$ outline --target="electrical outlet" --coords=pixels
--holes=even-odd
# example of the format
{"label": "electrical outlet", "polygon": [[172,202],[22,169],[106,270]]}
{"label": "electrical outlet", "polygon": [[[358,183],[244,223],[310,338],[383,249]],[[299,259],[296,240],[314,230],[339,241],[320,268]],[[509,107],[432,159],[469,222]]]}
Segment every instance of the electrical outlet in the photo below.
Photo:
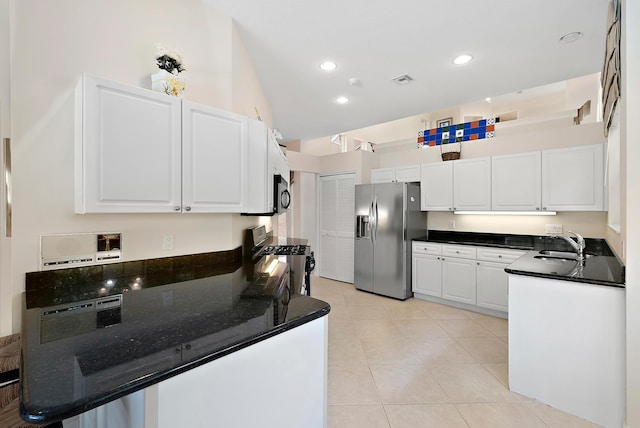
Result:
{"label": "electrical outlet", "polygon": [[455,229],[455,220],[450,220],[449,223],[449,228],[451,229]]}
{"label": "electrical outlet", "polygon": [[169,250],[173,249],[174,241],[174,236],[171,234],[165,234],[164,236],[163,234],[162,250]]}
{"label": "electrical outlet", "polygon": [[562,234],[563,232],[563,226],[560,224],[546,224],[545,230],[546,229],[546,234]]}

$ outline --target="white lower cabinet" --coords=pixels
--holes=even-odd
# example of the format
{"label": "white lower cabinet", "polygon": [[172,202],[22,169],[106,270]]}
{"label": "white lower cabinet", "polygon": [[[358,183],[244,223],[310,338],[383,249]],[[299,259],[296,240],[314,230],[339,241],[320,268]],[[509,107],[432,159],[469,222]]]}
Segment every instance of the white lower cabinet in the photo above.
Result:
{"label": "white lower cabinet", "polygon": [[508,264],[481,261],[477,261],[476,273],[477,287],[477,306],[508,312],[508,284],[507,275],[504,269]]}
{"label": "white lower cabinet", "polygon": [[471,245],[450,245],[416,241],[412,245],[412,260],[413,266],[412,289],[416,297],[490,314],[505,317],[508,311],[508,276],[503,269],[527,251],[489,247],[478,247]]}
{"label": "white lower cabinet", "polygon": [[476,277],[475,260],[463,259],[458,258],[444,257],[442,260],[442,284],[443,298],[468,304],[475,305],[476,301]]}
{"label": "white lower cabinet", "polygon": [[468,304],[475,305],[476,301],[476,271],[475,267],[476,251],[475,247],[466,245],[442,245],[442,282],[443,298]]}
{"label": "white lower cabinet", "polygon": [[507,312],[508,310],[508,275],[504,270],[507,266],[518,258],[526,253],[526,251],[518,250],[480,247],[477,250],[476,276],[477,280],[477,306],[485,308]]}
{"label": "white lower cabinet", "polygon": [[441,270],[441,245],[437,244],[430,244],[413,242],[412,273],[412,291],[415,293],[420,293],[438,297],[442,297]]}

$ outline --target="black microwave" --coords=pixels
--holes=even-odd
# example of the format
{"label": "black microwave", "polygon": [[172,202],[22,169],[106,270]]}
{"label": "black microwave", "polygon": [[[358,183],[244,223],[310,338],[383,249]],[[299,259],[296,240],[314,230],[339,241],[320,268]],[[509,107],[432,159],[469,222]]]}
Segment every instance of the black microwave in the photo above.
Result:
{"label": "black microwave", "polygon": [[288,211],[290,204],[291,200],[291,196],[288,187],[288,182],[280,175],[274,175],[274,214],[279,214]]}
{"label": "black microwave", "polygon": [[283,213],[288,211],[291,201],[291,196],[288,187],[288,182],[280,174],[275,174],[273,180],[273,206],[269,212],[261,213],[240,213],[244,216],[271,216]]}

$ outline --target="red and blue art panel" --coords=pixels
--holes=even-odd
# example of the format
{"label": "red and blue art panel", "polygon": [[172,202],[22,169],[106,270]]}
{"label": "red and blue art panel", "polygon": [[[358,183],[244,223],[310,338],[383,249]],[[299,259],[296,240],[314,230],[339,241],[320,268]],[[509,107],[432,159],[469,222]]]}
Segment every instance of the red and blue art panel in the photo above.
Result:
{"label": "red and blue art panel", "polygon": [[418,144],[425,146],[435,146],[444,144],[469,141],[494,137],[495,118],[488,118],[480,120],[436,128],[419,132],[418,139]]}

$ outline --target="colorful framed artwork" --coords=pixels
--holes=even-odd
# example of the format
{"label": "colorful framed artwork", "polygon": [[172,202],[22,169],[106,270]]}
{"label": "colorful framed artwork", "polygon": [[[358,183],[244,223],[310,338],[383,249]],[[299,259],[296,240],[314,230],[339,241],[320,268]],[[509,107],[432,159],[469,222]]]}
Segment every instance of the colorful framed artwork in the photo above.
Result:
{"label": "colorful framed artwork", "polygon": [[449,118],[442,119],[437,121],[437,128],[447,127],[451,125],[452,123],[452,119],[451,117]]}

